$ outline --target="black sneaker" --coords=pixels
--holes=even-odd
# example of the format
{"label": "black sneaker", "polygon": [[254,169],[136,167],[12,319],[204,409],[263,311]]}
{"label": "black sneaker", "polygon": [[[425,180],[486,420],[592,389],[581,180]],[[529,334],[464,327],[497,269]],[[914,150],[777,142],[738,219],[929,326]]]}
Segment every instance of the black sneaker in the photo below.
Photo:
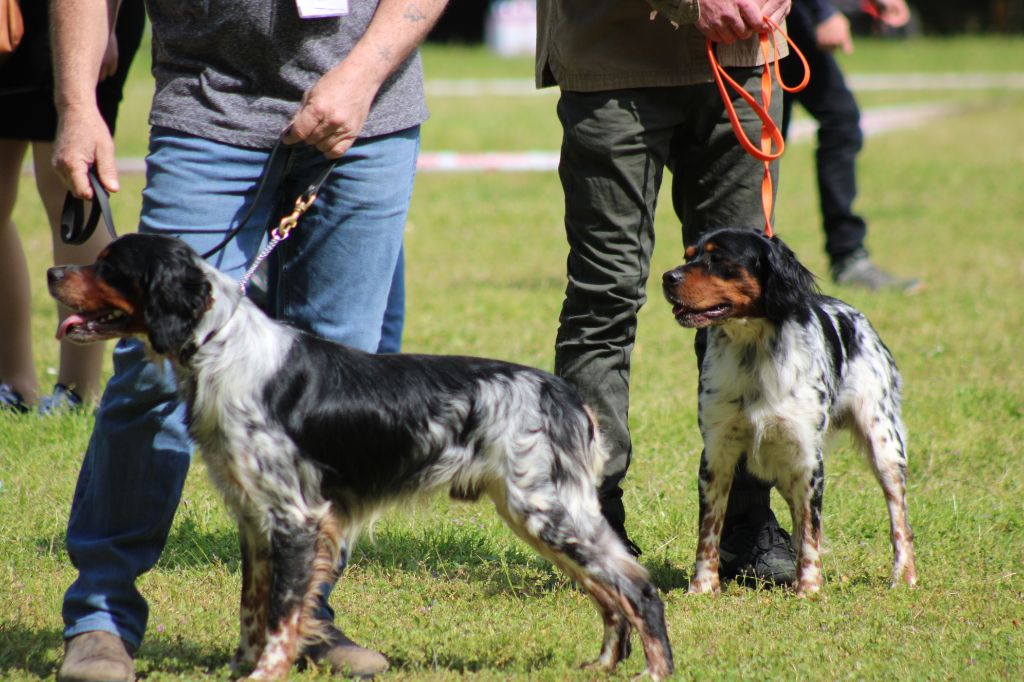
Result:
{"label": "black sneaker", "polygon": [[16,391],[7,383],[0,383],[0,411],[4,411],[9,410],[18,414],[24,414],[29,412],[29,407],[25,403],[21,395]]}
{"label": "black sneaker", "polygon": [[766,583],[772,585],[790,585],[796,582],[796,557],[789,534],[780,527],[773,513],[769,510],[761,523],[752,523],[744,518],[724,527],[720,550],[720,576],[723,580],[733,579],[743,583]]}

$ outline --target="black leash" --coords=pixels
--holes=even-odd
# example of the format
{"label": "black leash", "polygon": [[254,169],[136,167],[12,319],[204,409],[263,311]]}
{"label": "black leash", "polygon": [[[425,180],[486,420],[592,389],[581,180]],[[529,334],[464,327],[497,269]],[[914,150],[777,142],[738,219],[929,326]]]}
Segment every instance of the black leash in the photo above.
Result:
{"label": "black leash", "polygon": [[62,209],[60,235],[62,240],[65,244],[78,245],[85,243],[91,236],[95,230],[101,216],[108,231],[113,239],[117,238],[112,215],[109,204],[109,194],[100,181],[94,167],[90,166],[86,172],[94,193],[91,211],[86,220],[84,208],[85,201],[77,198],[71,192],[67,193]]}
{"label": "black leash", "polygon": [[[117,238],[109,202],[109,194],[98,178],[94,166],[89,166],[87,174],[94,191],[94,198],[88,220],[84,215],[85,201],[68,192],[63,206],[61,220],[61,239],[65,244],[78,245],[85,243],[94,232],[101,216],[112,239]],[[271,240],[249,268],[240,285],[244,294],[248,280],[262,262],[279,243],[288,237],[292,229],[296,227],[300,217],[314,202],[318,192],[337,164],[333,160],[296,200],[292,211],[281,219],[277,227],[270,231]],[[262,196],[272,167],[288,131],[281,133],[262,169],[256,193],[246,213],[236,226],[229,230],[218,244],[200,256],[204,259],[208,259],[222,249],[244,229],[254,214]]]}

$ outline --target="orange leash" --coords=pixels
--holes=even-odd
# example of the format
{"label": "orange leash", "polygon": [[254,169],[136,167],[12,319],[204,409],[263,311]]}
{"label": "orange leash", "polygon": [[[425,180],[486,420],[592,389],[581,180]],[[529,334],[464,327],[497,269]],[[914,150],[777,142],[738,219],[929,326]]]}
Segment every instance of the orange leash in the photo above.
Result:
{"label": "orange leash", "polygon": [[[785,146],[781,130],[771,118],[769,112],[772,88],[772,64],[774,64],[775,77],[783,91],[792,93],[801,91],[808,84],[810,72],[807,60],[788,36],[782,33],[793,52],[802,61],[804,77],[796,86],[787,86],[782,80],[779,64],[777,35],[782,32],[780,27],[765,16],[767,29],[759,33],[759,41],[764,63],[761,79],[761,103],[757,102],[743,87],[733,79],[719,63],[715,55],[714,45],[710,39],[706,40],[706,49],[714,77],[735,135],[746,152],[764,163],[764,172],[762,182],[762,203],[765,219],[764,235],[769,238],[773,236],[771,217],[773,206],[773,185],[770,173],[770,163],[781,156]],[[751,108],[762,122],[760,149],[752,143],[740,124],[735,108],[726,88],[727,83]]]}

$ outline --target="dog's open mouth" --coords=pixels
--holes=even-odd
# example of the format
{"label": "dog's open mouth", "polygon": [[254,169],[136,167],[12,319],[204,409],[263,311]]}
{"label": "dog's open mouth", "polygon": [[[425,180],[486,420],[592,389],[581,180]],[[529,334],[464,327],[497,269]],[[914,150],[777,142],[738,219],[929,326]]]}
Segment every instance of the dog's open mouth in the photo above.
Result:
{"label": "dog's open mouth", "polygon": [[704,309],[694,309],[678,303],[673,303],[672,312],[677,321],[683,326],[694,328],[701,328],[709,325],[720,319],[727,317],[732,308],[732,304],[724,303]]}
{"label": "dog's open mouth", "polygon": [[85,343],[104,340],[123,335],[129,319],[123,311],[116,309],[107,309],[98,311],[84,312],[73,312],[64,319],[58,328],[56,336],[58,340],[66,338],[79,343]]}

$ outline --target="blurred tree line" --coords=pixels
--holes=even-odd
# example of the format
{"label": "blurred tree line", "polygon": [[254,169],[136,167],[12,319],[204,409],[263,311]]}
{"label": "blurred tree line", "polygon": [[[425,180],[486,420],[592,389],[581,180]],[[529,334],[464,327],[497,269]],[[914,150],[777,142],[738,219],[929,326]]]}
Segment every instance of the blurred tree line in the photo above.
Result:
{"label": "blurred tree line", "polygon": [[[1024,0],[907,0],[913,12],[913,20],[907,28],[896,31],[883,31],[862,8],[864,0],[833,0],[849,16],[854,30],[859,33],[890,35],[926,34],[945,35],[968,33],[1024,33]],[[450,0],[447,10],[429,37],[434,42],[482,43],[487,12],[491,3],[478,0]]]}
{"label": "blurred tree line", "polygon": [[[1024,33],[1024,0],[907,0],[914,17],[906,32],[945,35],[968,33]],[[860,33],[884,33],[862,9],[865,0],[836,0],[837,6],[850,16],[854,29]]]}

